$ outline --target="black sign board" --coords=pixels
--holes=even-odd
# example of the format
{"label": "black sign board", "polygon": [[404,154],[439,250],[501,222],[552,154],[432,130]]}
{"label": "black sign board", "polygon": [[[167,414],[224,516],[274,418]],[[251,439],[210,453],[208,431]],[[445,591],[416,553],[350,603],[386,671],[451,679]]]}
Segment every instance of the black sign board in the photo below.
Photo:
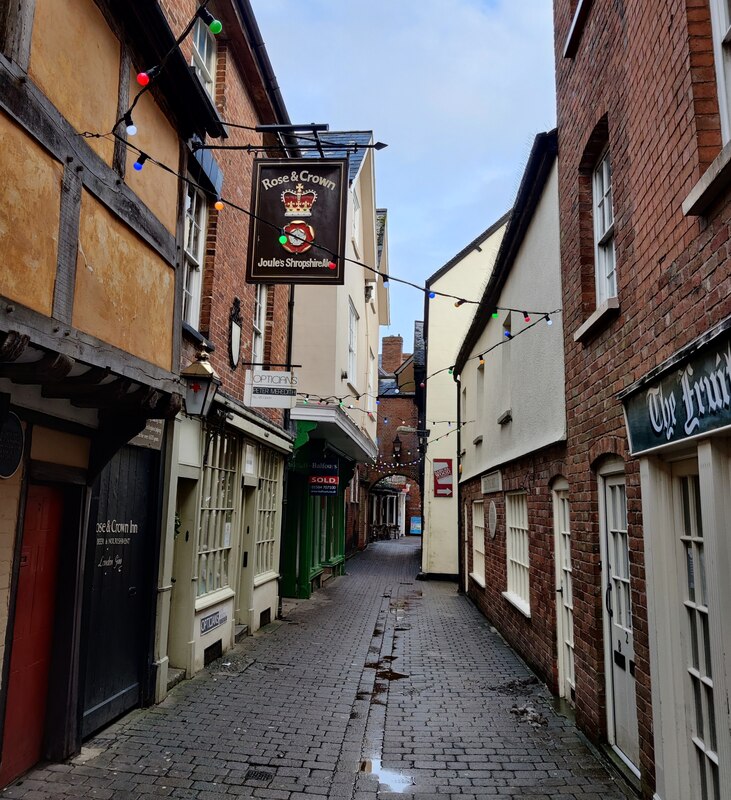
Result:
{"label": "black sign board", "polygon": [[643,384],[641,388],[624,397],[625,413],[631,451],[633,455],[687,439],[694,438],[731,426],[731,341],[727,333],[706,346],[698,349],[681,359],[674,359],[672,365],[654,380]]}
{"label": "black sign board", "polygon": [[17,415],[11,412],[0,425],[0,478],[10,478],[17,470],[22,460],[24,447],[24,434],[20,420]]}
{"label": "black sign board", "polygon": [[344,283],[344,263],[341,256],[345,246],[345,227],[348,184],[348,159],[322,159],[283,160],[259,159],[254,162],[252,198],[253,216],[251,220],[246,280],[250,283],[326,284],[337,285]]}

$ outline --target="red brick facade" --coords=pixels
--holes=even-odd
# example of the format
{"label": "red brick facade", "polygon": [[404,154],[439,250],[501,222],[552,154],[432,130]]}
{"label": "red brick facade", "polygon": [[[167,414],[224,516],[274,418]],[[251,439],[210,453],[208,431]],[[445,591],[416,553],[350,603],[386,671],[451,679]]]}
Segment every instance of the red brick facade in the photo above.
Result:
{"label": "red brick facade", "polygon": [[[575,574],[576,699],[578,723],[595,740],[606,737],[606,715],[598,504],[596,470],[604,454],[614,453],[625,459],[631,562],[631,583],[643,795],[651,798],[654,788],[654,759],[640,485],[637,462],[628,457],[624,421],[618,393],[731,312],[731,279],[728,264],[731,207],[726,193],[701,217],[683,215],[682,204],[709,164],[721,151],[720,129],[708,0],[673,0],[669,2],[591,4],[572,59],[563,56],[576,2],[558,0],[554,3],[559,145],[559,181],[568,427],[567,478],[570,486],[572,549]],[[591,169],[605,146],[609,146],[613,175],[618,313],[602,322],[592,335],[575,342],[574,334],[595,309],[593,236],[591,226]]]}
{"label": "red brick facade", "polygon": [[[210,361],[222,379],[222,391],[239,402],[243,401],[246,364],[252,361],[253,324],[256,287],[245,282],[246,255],[248,250],[249,216],[228,206],[218,213],[210,201],[208,209],[208,222],[199,332],[216,346]],[[252,97],[252,63],[250,54],[235,38],[243,36],[227,3],[222,3],[218,9],[215,4],[210,8],[224,22],[224,30],[216,39],[217,50],[215,103],[222,120],[251,127],[275,121],[260,88]],[[289,285],[268,287],[264,344],[264,357],[267,362],[283,365],[287,359]],[[254,155],[244,151],[215,151],[215,158],[223,174],[222,196],[245,208],[250,206],[252,172]],[[229,316],[235,296],[240,299],[243,322],[241,354],[238,368],[232,369],[229,358]],[[176,34],[190,19],[198,4],[192,0],[165,0],[162,4]],[[228,145],[262,145],[262,134],[233,127],[228,129],[229,137],[222,143]],[[201,346],[192,338],[184,334],[180,366],[190,364]],[[283,425],[283,411],[275,409],[252,409],[251,413],[267,419],[279,425]],[[192,54],[192,41],[189,35],[180,46],[189,62]]]}
{"label": "red brick facade", "polygon": [[[470,576],[468,594],[501,634],[553,691],[557,692],[555,614],[556,582],[555,577],[553,505],[551,487],[556,479],[565,475],[564,446],[554,446],[504,465],[501,469],[502,491],[483,495],[480,475],[460,485],[461,518],[466,521],[468,573],[473,573],[473,501],[483,500],[485,511],[485,589]],[[526,492],[530,535],[530,619],[502,595],[508,588],[507,577],[505,493]],[[488,507],[491,502],[495,503],[497,518],[496,536],[491,539],[488,527]]]}

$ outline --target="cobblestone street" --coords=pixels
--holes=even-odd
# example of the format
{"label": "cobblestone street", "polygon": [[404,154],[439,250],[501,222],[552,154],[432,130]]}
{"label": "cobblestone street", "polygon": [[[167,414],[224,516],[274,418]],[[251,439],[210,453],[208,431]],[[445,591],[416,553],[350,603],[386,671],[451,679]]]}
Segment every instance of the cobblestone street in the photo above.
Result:
{"label": "cobblestone street", "polygon": [[418,582],[418,541],[410,539],[376,544],[347,563],[348,576],[333,581],[310,600],[285,606],[286,618],[263,629],[195,678],[177,686],[162,705],[134,712],[86,743],[83,753],[70,763],[36,769],[3,793],[8,798],[84,797],[129,800],[151,796],[201,800],[232,796],[293,800],[385,800],[405,795],[421,800],[518,797],[535,800],[613,800],[625,797],[567,720],[554,714],[549,696],[452,583]]}

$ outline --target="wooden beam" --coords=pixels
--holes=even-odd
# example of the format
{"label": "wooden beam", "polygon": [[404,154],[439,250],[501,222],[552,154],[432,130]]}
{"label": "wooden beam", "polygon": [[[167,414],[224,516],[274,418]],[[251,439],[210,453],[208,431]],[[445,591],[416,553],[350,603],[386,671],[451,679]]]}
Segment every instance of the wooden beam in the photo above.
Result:
{"label": "wooden beam", "polygon": [[8,331],[0,334],[0,363],[15,361],[25,350],[29,344],[30,338],[28,334],[21,334],[15,331]]}
{"label": "wooden beam", "polygon": [[65,164],[61,195],[56,281],[54,290],[52,317],[69,325],[72,319],[75,287],[78,241],[82,194],[82,180],[79,172],[70,164]]}
{"label": "wooden beam", "polygon": [[97,155],[43,93],[17,66],[0,55],[0,107],[60,162],[83,168],[81,179],[85,188],[138,235],[172,267],[176,266],[175,238],[152,212],[122,180],[118,174]]}
{"label": "wooden beam", "polygon": [[19,66],[23,71],[27,72],[29,66],[31,39],[36,0],[8,0],[0,5],[0,51]]}
{"label": "wooden beam", "polygon": [[56,398],[71,399],[77,396],[83,395],[90,391],[95,387],[99,385],[104,378],[108,377],[111,373],[109,368],[93,367],[86,372],[80,375],[68,378],[52,384],[42,386],[42,396],[48,398]]}
{"label": "wooden beam", "polygon": [[66,377],[72,368],[74,363],[72,359],[62,354],[50,352],[44,355],[38,361],[27,363],[8,363],[0,364],[0,377],[8,378],[15,384],[40,384],[57,381]]}

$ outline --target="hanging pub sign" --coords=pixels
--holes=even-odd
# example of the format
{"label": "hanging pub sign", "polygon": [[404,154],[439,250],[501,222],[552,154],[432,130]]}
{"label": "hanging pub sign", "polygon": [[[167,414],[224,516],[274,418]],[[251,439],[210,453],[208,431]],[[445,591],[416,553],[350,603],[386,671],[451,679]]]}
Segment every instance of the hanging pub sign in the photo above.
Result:
{"label": "hanging pub sign", "polygon": [[731,340],[728,329],[715,334],[711,332],[659,367],[649,376],[630,388],[621,396],[623,400],[631,454],[635,455],[657,448],[731,427]]}
{"label": "hanging pub sign", "polygon": [[341,257],[345,246],[346,203],[348,186],[348,159],[313,159],[289,160],[256,159],[254,163],[252,198],[253,216],[251,220],[246,279],[248,283],[324,284],[339,285],[344,284],[344,263]]}
{"label": "hanging pub sign", "polygon": [[244,396],[244,404],[250,407],[263,408],[294,408],[296,403],[298,378],[289,371],[268,371],[255,369],[254,371],[246,369]]}

